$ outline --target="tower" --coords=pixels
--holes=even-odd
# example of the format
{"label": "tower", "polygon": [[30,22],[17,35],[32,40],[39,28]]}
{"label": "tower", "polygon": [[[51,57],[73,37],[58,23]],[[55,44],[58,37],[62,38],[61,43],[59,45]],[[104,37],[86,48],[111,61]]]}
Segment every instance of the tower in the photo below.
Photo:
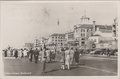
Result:
{"label": "tower", "polygon": [[80,18],[81,22],[81,24],[90,24],[90,18],[86,16],[86,9],[84,12],[84,15]]}

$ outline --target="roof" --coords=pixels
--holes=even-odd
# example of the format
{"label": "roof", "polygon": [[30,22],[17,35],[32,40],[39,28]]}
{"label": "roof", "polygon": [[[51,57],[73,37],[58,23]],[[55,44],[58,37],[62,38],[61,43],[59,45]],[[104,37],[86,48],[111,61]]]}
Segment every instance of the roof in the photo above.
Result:
{"label": "roof", "polygon": [[99,30],[103,33],[112,33],[112,30]]}
{"label": "roof", "polygon": [[75,31],[71,31],[71,32],[64,33],[67,34],[73,34],[74,32]]}
{"label": "roof", "polygon": [[112,25],[95,25],[95,26],[100,28],[98,29],[101,29],[112,30]]}
{"label": "roof", "polygon": [[102,36],[98,34],[94,34],[96,35],[92,35],[95,36]]}
{"label": "roof", "polygon": [[77,28],[81,28],[92,29],[93,28],[93,24],[78,24],[74,26]]}
{"label": "roof", "polygon": [[61,34],[55,33],[50,36],[65,36],[65,34]]}
{"label": "roof", "polygon": [[[93,28],[93,24],[78,24],[73,26],[76,28],[86,28],[89,29],[87,28],[92,29]],[[95,26],[100,28],[98,29],[107,30],[112,30],[112,25],[95,25]]]}

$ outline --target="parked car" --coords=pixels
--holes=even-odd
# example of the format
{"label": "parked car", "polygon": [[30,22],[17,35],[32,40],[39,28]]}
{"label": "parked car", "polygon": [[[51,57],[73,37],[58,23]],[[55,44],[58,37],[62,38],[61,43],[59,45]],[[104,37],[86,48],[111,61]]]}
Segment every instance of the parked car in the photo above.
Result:
{"label": "parked car", "polygon": [[92,51],[89,53],[92,55],[101,55],[103,53],[102,49],[97,49]]}

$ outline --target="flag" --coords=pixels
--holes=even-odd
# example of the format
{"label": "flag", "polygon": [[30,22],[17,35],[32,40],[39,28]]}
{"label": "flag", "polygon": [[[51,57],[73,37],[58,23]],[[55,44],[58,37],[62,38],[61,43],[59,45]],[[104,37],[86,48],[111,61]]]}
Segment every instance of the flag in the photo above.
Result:
{"label": "flag", "polygon": [[59,18],[57,24],[59,27]]}

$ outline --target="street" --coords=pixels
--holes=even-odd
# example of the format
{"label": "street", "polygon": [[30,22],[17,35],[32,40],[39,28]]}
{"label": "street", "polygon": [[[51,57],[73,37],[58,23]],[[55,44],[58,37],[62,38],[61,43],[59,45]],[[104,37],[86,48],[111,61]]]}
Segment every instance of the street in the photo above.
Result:
{"label": "street", "polygon": [[[10,76],[116,76],[117,74],[117,57],[113,57],[101,56],[84,55],[80,56],[80,64],[78,65],[72,64],[74,65],[72,65],[70,70],[61,70],[60,67],[60,63],[57,61],[51,63],[47,63],[46,72],[47,73],[41,74],[41,62],[38,62],[38,64],[36,64],[33,62],[29,62],[28,58],[22,58],[24,59],[17,58],[19,59],[11,58],[4,58],[4,67],[5,75]],[[60,57],[55,57],[58,58]]]}

